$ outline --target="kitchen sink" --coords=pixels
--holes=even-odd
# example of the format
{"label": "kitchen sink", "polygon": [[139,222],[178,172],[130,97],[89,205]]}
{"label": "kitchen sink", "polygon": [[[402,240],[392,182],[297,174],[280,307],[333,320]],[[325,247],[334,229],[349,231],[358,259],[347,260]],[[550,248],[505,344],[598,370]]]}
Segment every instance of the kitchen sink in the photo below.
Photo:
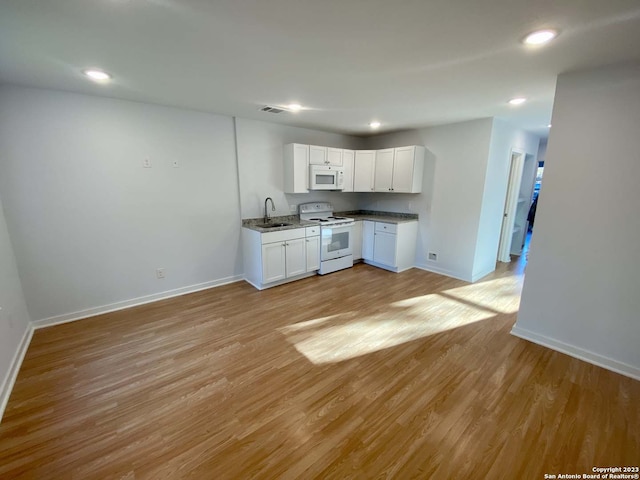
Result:
{"label": "kitchen sink", "polygon": [[262,228],[270,228],[283,227],[293,225],[290,223],[269,223],[265,224],[258,224],[255,226]]}

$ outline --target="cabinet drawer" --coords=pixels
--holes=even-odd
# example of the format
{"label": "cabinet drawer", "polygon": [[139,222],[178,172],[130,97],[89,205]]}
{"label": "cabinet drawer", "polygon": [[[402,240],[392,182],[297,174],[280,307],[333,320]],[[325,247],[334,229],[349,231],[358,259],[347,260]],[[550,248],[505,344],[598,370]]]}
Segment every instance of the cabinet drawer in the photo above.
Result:
{"label": "cabinet drawer", "polygon": [[380,222],[376,222],[375,225],[375,231],[377,231],[395,234],[397,233],[397,224],[385,223]]}
{"label": "cabinet drawer", "polygon": [[313,226],[311,227],[306,227],[306,237],[309,237],[316,236],[320,235],[320,226]]}
{"label": "cabinet drawer", "polygon": [[305,237],[305,228],[298,228],[294,229],[280,231],[261,233],[261,243],[264,244],[283,241],[296,239]]}

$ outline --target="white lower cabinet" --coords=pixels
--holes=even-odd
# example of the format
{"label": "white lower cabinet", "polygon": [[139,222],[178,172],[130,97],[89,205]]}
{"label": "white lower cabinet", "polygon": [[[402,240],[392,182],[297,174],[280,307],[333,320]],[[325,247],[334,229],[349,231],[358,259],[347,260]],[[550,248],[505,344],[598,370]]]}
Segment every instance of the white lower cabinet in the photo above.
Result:
{"label": "white lower cabinet", "polygon": [[306,272],[314,272],[320,269],[320,227],[306,227],[306,249],[305,247],[306,254]]}
{"label": "white lower cabinet", "polygon": [[275,242],[262,245],[262,283],[269,283],[281,280],[286,278],[285,253],[285,247],[284,242]]}
{"label": "white lower cabinet", "polygon": [[289,240],[285,241],[284,245],[285,247],[285,269],[287,278],[293,277],[307,272],[306,267],[306,243],[304,238],[298,238],[300,239]]}
{"label": "white lower cabinet", "polygon": [[352,252],[354,261],[362,260],[363,234],[363,221],[359,220],[356,220],[353,227],[352,232]]}
{"label": "white lower cabinet", "polygon": [[319,226],[263,233],[247,228],[242,228],[245,277],[247,281],[259,289],[267,288],[315,274],[320,266],[320,247]]}
{"label": "white lower cabinet", "polygon": [[373,260],[378,263],[395,267],[397,266],[396,255],[396,247],[397,243],[396,234],[381,232],[376,230],[374,237],[374,251]]}
{"label": "white lower cabinet", "polygon": [[399,272],[413,267],[415,263],[415,255],[417,239],[418,221],[396,223],[364,221],[362,251],[364,261],[369,264],[395,272]]}
{"label": "white lower cabinet", "polygon": [[373,261],[374,257],[374,242],[375,222],[366,220],[363,221],[362,242],[362,257],[366,262],[366,260]]}

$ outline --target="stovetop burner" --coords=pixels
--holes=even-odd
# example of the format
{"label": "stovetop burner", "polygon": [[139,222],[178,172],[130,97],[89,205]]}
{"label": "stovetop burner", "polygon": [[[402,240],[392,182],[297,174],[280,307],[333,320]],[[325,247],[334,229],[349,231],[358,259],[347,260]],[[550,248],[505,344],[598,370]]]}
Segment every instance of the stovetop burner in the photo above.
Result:
{"label": "stovetop burner", "polygon": [[333,209],[330,203],[326,202],[316,202],[312,203],[302,204],[299,206],[300,220],[317,222],[324,227],[335,225],[349,224],[353,223],[353,219],[347,217],[335,216],[333,214]]}

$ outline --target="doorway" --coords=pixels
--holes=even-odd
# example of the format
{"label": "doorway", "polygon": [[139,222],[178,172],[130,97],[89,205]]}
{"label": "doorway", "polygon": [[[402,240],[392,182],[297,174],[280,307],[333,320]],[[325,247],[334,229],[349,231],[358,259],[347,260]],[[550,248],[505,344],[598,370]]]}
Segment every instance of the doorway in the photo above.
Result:
{"label": "doorway", "polygon": [[537,170],[534,156],[513,148],[511,152],[507,192],[505,202],[498,254],[498,262],[511,262],[511,255],[520,255],[527,237],[528,227],[528,217]]}

